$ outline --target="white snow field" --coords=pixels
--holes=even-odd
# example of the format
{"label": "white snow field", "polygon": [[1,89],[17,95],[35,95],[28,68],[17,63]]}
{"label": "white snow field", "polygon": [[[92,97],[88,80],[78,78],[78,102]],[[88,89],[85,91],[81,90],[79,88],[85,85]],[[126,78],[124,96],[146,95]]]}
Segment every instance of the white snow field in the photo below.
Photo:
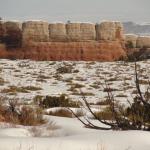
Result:
{"label": "white snow field", "polygon": [[27,129],[23,128],[24,127],[16,128],[4,128],[0,129],[0,150],[55,150],[149,150],[150,148],[150,132],[138,131],[106,131],[90,129],[85,128],[80,124],[78,120],[72,118],[56,117],[51,117],[49,118],[53,120],[57,123],[56,124],[60,126],[60,128],[56,130],[50,132],[49,136],[37,137],[32,137]]}
{"label": "white snow field", "polygon": [[[134,74],[134,63],[114,62],[59,62],[43,61],[17,60],[4,60],[0,60],[0,96],[17,97],[24,103],[29,104],[33,102],[33,98],[37,95],[45,96],[48,95],[52,95],[56,96],[64,93],[71,99],[75,101],[81,100],[80,91],[81,90],[85,93],[87,100],[93,104],[98,101],[102,101],[106,99],[107,92],[104,89],[105,85],[104,84],[106,80],[113,90],[113,94],[117,100],[126,105],[128,100],[132,101],[135,93]],[[48,129],[49,123],[36,127],[37,131],[36,138],[31,127],[18,125],[13,125],[6,123],[0,123],[0,150],[150,150],[150,132],[144,131],[115,131],[109,130],[109,131],[90,129],[86,128],[75,118],[58,117],[45,115],[44,117],[50,122],[53,121],[57,128],[53,129]],[[147,81],[150,79],[150,60],[138,62],[137,64],[140,69],[141,90],[145,90],[148,85]],[[61,72],[58,68],[65,67],[71,68],[71,71],[67,71],[67,73]],[[15,90],[10,90],[13,86]],[[17,87],[21,88],[18,90],[15,89]],[[53,108],[50,110],[54,110],[58,108]],[[93,122],[98,123],[94,119]],[[33,88],[26,88],[31,87]]]}

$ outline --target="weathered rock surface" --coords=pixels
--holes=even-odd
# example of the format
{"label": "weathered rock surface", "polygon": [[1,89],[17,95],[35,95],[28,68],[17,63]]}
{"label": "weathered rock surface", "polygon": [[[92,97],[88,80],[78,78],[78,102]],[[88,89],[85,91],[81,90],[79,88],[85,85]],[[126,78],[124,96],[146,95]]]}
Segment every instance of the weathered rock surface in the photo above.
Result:
{"label": "weathered rock surface", "polygon": [[98,42],[94,41],[92,42],[46,42],[36,42],[31,46],[27,49],[10,51],[8,52],[4,55],[2,56],[0,53],[0,58],[5,57],[13,59],[18,59],[16,58],[23,59],[42,60],[53,60],[57,61],[62,60],[75,60],[96,61],[114,61],[126,56],[125,52],[121,45],[118,41],[102,42]]}
{"label": "weathered rock surface", "polygon": [[67,23],[66,26],[67,36],[67,40],[70,41],[81,41],[81,34],[80,27],[80,23]]}
{"label": "weathered rock surface", "polygon": [[5,30],[3,21],[0,21],[0,43],[2,43],[4,39]]}
{"label": "weathered rock surface", "polygon": [[49,37],[50,41],[66,41],[67,40],[66,25],[63,23],[56,23],[52,24],[49,24]]}
{"label": "weathered rock surface", "polygon": [[5,22],[4,25],[5,31],[4,38],[4,42],[8,48],[14,48],[21,47],[22,43],[22,24],[20,22],[16,22],[10,21],[9,22]]}
{"label": "weathered rock surface", "polygon": [[23,28],[23,45],[28,45],[28,43],[32,41],[35,42],[48,42],[49,40],[49,24],[47,22],[39,21],[26,21],[28,22],[24,22],[23,25],[22,30]]}
{"label": "weathered rock surface", "polygon": [[6,49],[6,45],[2,43],[0,43],[0,50],[5,50]]}
{"label": "weathered rock surface", "polygon": [[103,22],[101,23],[96,25],[97,40],[112,40],[110,41],[115,40],[116,32],[116,28],[114,27],[116,27],[114,22]]}
{"label": "weathered rock surface", "polygon": [[123,27],[121,23],[119,22],[113,22],[105,21],[107,22],[103,22],[99,24],[96,24],[96,28],[97,40],[111,40],[109,41],[118,40],[122,40],[124,39],[123,32]]}
{"label": "weathered rock surface", "polygon": [[85,23],[81,23],[80,25],[81,39],[81,40],[85,41],[92,40],[96,40],[96,35],[95,24]]}
{"label": "weathered rock surface", "polygon": [[5,42],[7,46],[13,44],[16,40],[17,44],[16,45],[22,41],[21,47],[14,47],[13,51],[9,51],[9,47],[7,50],[0,48],[0,58],[23,59],[46,60],[90,60],[107,61],[111,61],[118,60],[122,57],[125,57],[124,45],[123,40],[124,40],[123,35],[123,31],[122,24],[118,22],[103,22],[97,25],[88,23],[69,23],[65,24],[61,23],[49,24],[47,22],[39,21],[28,21],[23,23],[22,28],[16,23],[4,23],[5,25],[6,32],[5,34],[8,40],[9,41]]}
{"label": "weathered rock surface", "polygon": [[134,34],[126,34],[125,37],[125,44],[128,46],[133,46],[130,48],[136,48],[136,45],[138,36]]}
{"label": "weathered rock surface", "polygon": [[115,29],[116,27],[116,33],[115,38],[119,40],[124,40],[125,36],[124,38],[124,31],[123,26],[121,22],[115,22],[115,27],[116,25]]}
{"label": "weathered rock surface", "polygon": [[145,47],[146,48],[150,48],[150,36],[139,36],[137,39],[137,48],[141,48]]}

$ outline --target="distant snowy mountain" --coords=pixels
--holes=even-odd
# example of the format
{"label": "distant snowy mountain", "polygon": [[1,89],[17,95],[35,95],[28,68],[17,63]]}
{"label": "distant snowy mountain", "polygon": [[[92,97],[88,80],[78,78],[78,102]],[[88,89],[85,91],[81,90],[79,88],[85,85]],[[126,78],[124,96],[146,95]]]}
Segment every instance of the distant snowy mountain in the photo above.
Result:
{"label": "distant snowy mountain", "polygon": [[142,35],[150,35],[150,23],[137,24],[133,22],[123,22],[124,27],[125,31],[125,33],[132,33]]}

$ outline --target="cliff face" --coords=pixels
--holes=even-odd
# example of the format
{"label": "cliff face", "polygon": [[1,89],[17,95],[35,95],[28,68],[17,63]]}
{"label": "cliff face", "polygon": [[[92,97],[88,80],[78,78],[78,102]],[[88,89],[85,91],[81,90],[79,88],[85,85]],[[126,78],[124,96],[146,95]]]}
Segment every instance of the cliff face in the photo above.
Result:
{"label": "cliff face", "polygon": [[32,46],[19,50],[15,50],[4,53],[0,53],[0,57],[3,58],[8,57],[6,58],[15,59],[23,59],[42,60],[53,60],[57,61],[62,60],[70,60],[77,61],[75,60],[95,61],[113,61],[117,60],[122,57],[125,56],[125,52],[122,47],[120,43],[118,41],[104,42],[97,42],[94,41],[90,42],[68,42],[70,43],[64,42],[46,42],[48,43],[42,42],[36,43],[32,43]]}
{"label": "cliff face", "polygon": [[150,48],[150,36],[138,36],[134,34],[128,34],[126,35],[125,36],[125,42],[128,46],[128,43],[131,47],[132,48]]}
{"label": "cliff face", "polygon": [[32,41],[37,42],[48,42],[49,40],[49,35],[48,24],[47,22],[39,21],[33,22],[35,21],[27,21],[29,22],[24,22],[22,26],[22,44],[23,46],[28,45],[30,45],[28,44]]}
{"label": "cliff face", "polygon": [[4,28],[4,24],[1,20],[0,22],[0,43],[4,42],[3,41],[5,31]]}
{"label": "cliff face", "polygon": [[[66,23],[68,24],[58,23],[48,24],[47,22],[39,21],[27,21],[22,24],[22,29],[19,23],[4,23],[0,24],[0,37],[4,38],[4,42],[8,48],[7,50],[0,50],[0,58],[24,59],[45,60],[91,60],[106,61],[110,61],[117,60],[125,56],[124,47],[124,41],[123,28],[121,23],[117,22],[102,22],[101,24],[79,23]],[[1,26],[4,26],[4,34],[1,34],[3,30]],[[8,46],[13,45],[10,50]],[[9,37],[9,42],[5,40]],[[13,42],[10,44],[8,43]]]}

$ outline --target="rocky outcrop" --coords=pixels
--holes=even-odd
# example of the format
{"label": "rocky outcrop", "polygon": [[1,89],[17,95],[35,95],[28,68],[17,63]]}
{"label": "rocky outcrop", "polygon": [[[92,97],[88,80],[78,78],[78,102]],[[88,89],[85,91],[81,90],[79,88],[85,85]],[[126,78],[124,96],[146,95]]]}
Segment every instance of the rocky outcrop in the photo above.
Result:
{"label": "rocky outcrop", "polygon": [[67,40],[66,25],[63,23],[56,23],[52,24],[49,24],[49,37],[50,41],[66,41]]}
{"label": "rocky outcrop", "polygon": [[[97,40],[117,40],[115,39],[122,40],[123,38],[123,29],[121,23],[117,22],[102,22],[101,24],[97,24],[95,30],[95,24],[87,23],[67,23],[66,25],[62,23],[49,24],[49,28],[47,29],[47,23],[42,22],[38,21],[34,22],[33,21],[31,22],[27,22],[23,24],[23,42],[31,40],[35,42],[44,42],[48,41],[48,38],[51,41],[81,41],[96,40],[96,34],[97,36]],[[49,36],[48,33],[48,31],[49,32]]]}
{"label": "rocky outcrop", "polygon": [[5,32],[4,35],[4,43],[6,44],[7,48],[14,48],[21,47],[22,43],[22,24],[20,22],[16,22],[10,21],[9,22],[5,22],[4,25]]}
{"label": "rocky outcrop", "polygon": [[124,30],[123,26],[121,22],[115,22],[115,31],[116,29],[115,34],[115,38],[119,40],[124,40],[125,36],[124,38]]}
{"label": "rocky outcrop", "polygon": [[136,48],[136,45],[138,36],[134,34],[126,34],[125,37],[125,42],[126,46],[129,46],[131,48]]}
{"label": "rocky outcrop", "polygon": [[95,24],[85,23],[81,23],[80,26],[81,37],[81,41],[96,40],[96,35]]}
{"label": "rocky outcrop", "polygon": [[99,24],[96,24],[96,30],[97,36],[97,40],[108,40],[113,41],[117,39],[119,40],[123,40],[123,27],[120,22],[110,22],[106,21],[108,22],[103,22]]}
{"label": "rocky outcrop", "polygon": [[6,57],[12,59],[23,59],[42,60],[51,60],[55,61],[66,60],[78,61],[76,60],[93,61],[113,61],[118,60],[126,56],[125,52],[120,43],[121,42],[116,41],[102,42],[90,41],[92,42],[36,42],[31,45],[28,49],[16,50],[6,53],[2,56],[0,52],[0,57]]}
{"label": "rocky outcrop", "polygon": [[66,24],[67,38],[68,41],[81,41],[81,34],[80,27],[80,23],[70,23]]}
{"label": "rocky outcrop", "polygon": [[144,48],[142,47],[146,48],[150,48],[150,36],[139,36],[137,39],[137,46],[135,47],[140,48]]}
{"label": "rocky outcrop", "polygon": [[47,22],[39,21],[26,21],[28,22],[24,22],[23,25],[22,30],[23,28],[23,32],[22,35],[23,33],[22,39],[23,37],[23,44],[24,46],[29,44],[31,41],[36,42],[48,42],[49,40],[49,24]]}
{"label": "rocky outcrop", "polygon": [[0,21],[0,43],[2,43],[4,39],[5,29],[4,30],[4,25],[3,21]]}
{"label": "rocky outcrop", "polygon": [[126,34],[125,37],[125,43],[127,48],[150,48],[150,36],[140,36],[132,34]]}
{"label": "rocky outcrop", "polygon": [[7,37],[6,39],[12,39],[4,42],[7,45],[12,45],[7,41],[17,41],[18,44],[21,40],[22,42],[21,46],[14,48],[13,46],[13,51],[5,50],[1,50],[0,55],[1,58],[6,58],[17,59],[15,58],[23,59],[46,60],[86,60],[111,61],[118,60],[122,57],[125,57],[124,46],[123,29],[121,23],[117,22],[103,22],[97,25],[89,23],[69,23],[65,24],[61,23],[54,23],[48,24],[47,22],[39,21],[27,21],[22,24],[22,30],[18,23],[13,24],[11,23],[3,23],[6,30],[5,35],[9,35],[10,38]]}
{"label": "rocky outcrop", "polygon": [[115,40],[115,23],[113,22],[103,22],[101,23],[96,25],[97,40],[112,40],[110,41]]}

